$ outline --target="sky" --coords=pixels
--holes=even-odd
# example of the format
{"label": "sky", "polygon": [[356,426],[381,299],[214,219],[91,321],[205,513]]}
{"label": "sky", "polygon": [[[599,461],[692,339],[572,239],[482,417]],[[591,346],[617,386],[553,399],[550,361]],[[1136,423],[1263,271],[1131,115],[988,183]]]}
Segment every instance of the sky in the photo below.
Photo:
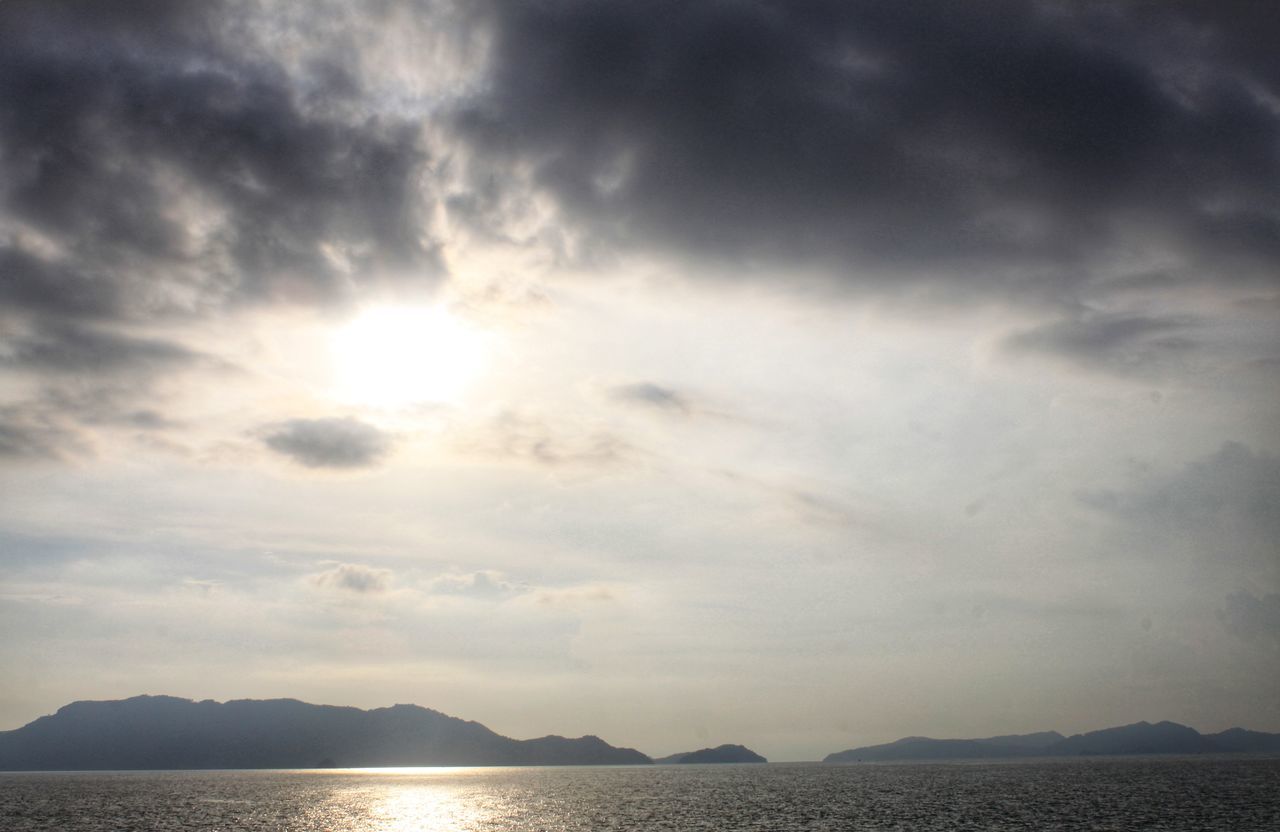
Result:
{"label": "sky", "polygon": [[364,707],[416,702],[517,737],[591,734],[656,755],[732,741],[783,761],[909,736],[967,737],[1054,729],[1067,733],[1144,720],[1280,731],[1280,51],[1280,16],[1271,2],[682,2],[371,0],[367,2],[5,0],[0,12],[0,730],[17,727],[70,701],[151,693],[213,699],[282,697]]}

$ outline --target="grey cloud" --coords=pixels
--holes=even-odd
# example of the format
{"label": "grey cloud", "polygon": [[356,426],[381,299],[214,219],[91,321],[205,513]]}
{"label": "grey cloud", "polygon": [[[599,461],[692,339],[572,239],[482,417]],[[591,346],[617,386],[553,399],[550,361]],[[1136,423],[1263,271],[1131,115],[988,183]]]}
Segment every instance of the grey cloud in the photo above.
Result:
{"label": "grey cloud", "polygon": [[160,381],[166,373],[195,367],[223,371],[230,367],[225,362],[170,341],[126,335],[100,327],[64,322],[14,335],[0,336],[0,368],[27,375],[40,385],[25,395],[0,405],[0,457],[11,461],[29,459],[66,460],[91,455],[101,430],[123,430],[133,432],[134,439],[170,449],[179,447],[156,435],[182,425],[164,413],[170,398]]}
{"label": "grey cloud", "polygon": [[[1274,153],[1280,122],[1267,97],[1276,95],[1276,60],[1256,44],[1279,36],[1273,16],[1253,15],[1254,33],[1229,14],[1208,14],[1196,4],[911,3],[837,2],[596,3],[563,0],[536,4],[490,3],[485,18],[495,35],[487,85],[454,116],[454,130],[477,154],[472,170],[476,194],[489,193],[517,169],[534,171],[529,185],[556,197],[567,223],[590,242],[622,250],[654,247],[708,257],[747,271],[758,264],[818,266],[853,283],[954,278],[959,292],[1026,291],[1071,297],[1108,254],[1157,253],[1216,277],[1273,281],[1280,244],[1280,159]],[[490,195],[486,201],[510,206],[519,200]]]}
{"label": "grey cloud", "polygon": [[123,316],[127,307],[126,288],[122,283],[103,276],[95,269],[89,268],[83,273],[72,263],[52,262],[22,248],[24,241],[17,235],[0,235],[0,296],[10,308],[21,309],[57,318],[73,319]]}
{"label": "grey cloud", "polygon": [[365,565],[342,563],[327,571],[311,576],[310,580],[314,585],[325,588],[331,588],[361,594],[378,594],[386,592],[390,586],[392,576],[389,570],[376,568]]}
{"label": "grey cloud", "polygon": [[640,382],[611,388],[608,395],[617,402],[645,406],[680,415],[688,415],[693,412],[693,404],[685,395],[673,389],[649,382]]}
{"label": "grey cloud", "polygon": [[118,416],[121,424],[148,430],[159,430],[178,426],[177,422],[169,419],[157,411],[148,409],[126,411]]}
{"label": "grey cloud", "polygon": [[780,491],[790,503],[800,520],[805,523],[850,528],[861,526],[867,521],[855,509],[841,500],[825,495],[802,489],[787,488]]}
{"label": "grey cloud", "polygon": [[1119,493],[1111,489],[1082,489],[1075,492],[1075,499],[1081,504],[1092,509],[1109,512],[1118,512],[1121,507],[1121,497]]}
{"label": "grey cloud", "polygon": [[977,619],[1001,617],[1014,618],[1100,621],[1105,620],[1117,621],[1125,618],[1129,613],[1121,606],[1089,597],[1051,598],[1027,598],[1009,595],[991,594],[967,595],[945,593],[932,600],[934,610],[938,615],[950,612],[953,619],[957,613]]}
{"label": "grey cloud", "polygon": [[563,588],[547,589],[539,591],[536,596],[536,603],[543,606],[558,607],[578,607],[584,604],[613,603],[619,599],[616,591],[606,586],[590,585]]}
{"label": "grey cloud", "polygon": [[71,419],[82,425],[130,428],[147,431],[160,431],[180,427],[181,423],[167,416],[157,408],[158,398],[148,393],[143,385],[77,385],[71,388],[51,387],[45,390],[33,404]]}
{"label": "grey cloud", "polygon": [[1247,591],[1238,591],[1227,596],[1225,609],[1219,611],[1220,620],[1229,632],[1247,641],[1270,639],[1280,646],[1280,594],[1270,594],[1259,597]]}
{"label": "grey cloud", "polygon": [[269,426],[264,430],[263,440],[268,447],[307,467],[345,469],[370,467],[382,460],[390,450],[391,438],[387,433],[373,426],[352,418],[329,418],[325,419],[297,419]]}
{"label": "grey cloud", "polygon": [[1054,356],[1086,367],[1121,373],[1153,372],[1168,368],[1194,349],[1197,343],[1187,333],[1193,330],[1193,323],[1189,320],[1143,316],[1124,316],[1087,312],[1068,319],[1051,322],[1012,335],[1004,341],[1005,349],[1013,353],[1034,354]]}
{"label": "grey cloud", "polygon": [[55,419],[48,413],[27,403],[0,406],[0,461],[18,462],[40,460],[58,460],[88,452],[89,446],[83,434],[72,427]]}
{"label": "grey cloud", "polygon": [[580,466],[608,466],[621,463],[634,454],[636,449],[625,439],[607,431],[554,426],[536,416],[509,410],[499,414],[480,430],[459,438],[459,449],[484,455],[521,460],[552,467],[571,465]]}
{"label": "grey cloud", "polygon": [[847,497],[837,494],[832,490],[773,482],[738,471],[726,469],[716,469],[712,473],[730,482],[747,487],[767,497],[769,503],[781,508],[797,523],[808,526],[869,530],[878,526],[867,506],[856,504]]}
{"label": "grey cloud", "polygon": [[1239,442],[1226,442],[1212,455],[1189,463],[1179,472],[1154,484],[1151,488],[1124,496],[1118,501],[1122,511],[1171,519],[1180,517],[1186,522],[1201,523],[1224,514],[1235,514],[1264,529],[1274,537],[1280,537],[1280,457],[1252,449]]}
{"label": "grey cloud", "polygon": [[145,434],[168,430],[180,425],[155,407],[157,398],[142,384],[115,385],[95,383],[86,378],[68,387],[54,386],[46,387],[33,397],[0,406],[0,458],[12,461],[40,459],[63,460],[87,455],[92,451],[94,434],[101,429],[127,429]]}
{"label": "grey cloud", "polygon": [[1280,578],[1280,560],[1274,542],[1280,538],[1280,457],[1236,442],[1226,442],[1213,454],[1185,465],[1180,470],[1163,475],[1145,477],[1126,490],[1102,489],[1077,492],[1077,500],[1091,509],[1102,511],[1129,522],[1153,534],[1174,535],[1195,540],[1198,548],[1215,559],[1247,559],[1272,579]]}
{"label": "grey cloud", "polygon": [[217,363],[204,356],[179,344],[163,340],[133,337],[87,326],[58,323],[25,335],[0,340],[0,366],[47,373],[80,373],[97,375],[123,372],[142,374],[161,372],[185,365]]}
{"label": "grey cloud", "polygon": [[528,591],[527,587],[506,580],[501,573],[491,570],[483,570],[464,574],[452,573],[439,576],[429,583],[431,593],[493,599]]}

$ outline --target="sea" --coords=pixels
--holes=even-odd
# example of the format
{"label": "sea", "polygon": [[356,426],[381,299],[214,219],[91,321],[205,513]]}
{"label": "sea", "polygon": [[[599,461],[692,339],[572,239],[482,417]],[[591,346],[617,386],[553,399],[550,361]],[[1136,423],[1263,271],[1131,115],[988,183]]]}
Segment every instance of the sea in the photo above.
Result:
{"label": "sea", "polygon": [[55,830],[94,832],[146,832],[150,830],[271,830],[275,832],[450,832],[454,830],[511,830],[549,832],[600,830],[949,830],[1231,830],[1241,832],[1280,830],[1280,758],[1236,757],[1146,757],[994,762],[833,765],[818,764],[235,771],[0,773],[0,831]]}

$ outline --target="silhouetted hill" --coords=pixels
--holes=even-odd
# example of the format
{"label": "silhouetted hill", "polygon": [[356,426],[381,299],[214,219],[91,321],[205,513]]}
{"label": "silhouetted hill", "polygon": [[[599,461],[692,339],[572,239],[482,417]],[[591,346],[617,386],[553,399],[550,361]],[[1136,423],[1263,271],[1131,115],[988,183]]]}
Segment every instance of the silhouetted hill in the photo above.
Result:
{"label": "silhouetted hill", "polygon": [[195,701],[165,696],[140,696],[124,700],[75,702],[14,731],[0,732],[0,770],[47,770],[281,768],[452,765],[546,765],[650,763],[649,758],[634,749],[616,748],[593,736],[571,739],[555,736],[523,741],[504,737],[476,722],[464,721],[420,706],[402,705],[371,710],[310,704],[290,699],[269,700]]}
{"label": "silhouetted hill", "polygon": [[823,762],[844,762],[939,759],[971,759],[998,758],[1042,755],[1046,747],[1064,738],[1056,732],[1042,732],[1037,734],[1015,735],[977,739],[936,739],[924,737],[907,737],[891,743],[853,749],[829,755]]}
{"label": "silhouetted hill", "polygon": [[1275,734],[1252,731],[1236,727],[1216,734],[1204,735],[1220,751],[1253,753],[1264,752],[1280,752],[1280,734]]}
{"label": "silhouetted hill", "polygon": [[1063,735],[1056,731],[1046,731],[1020,735],[1003,735],[984,739],[979,741],[987,744],[1033,749],[1043,749],[1064,739]]}
{"label": "silhouetted hill", "polygon": [[653,761],[658,764],[698,764],[721,763],[766,763],[768,759],[741,745],[726,744],[713,748],[706,748],[690,752],[683,752],[656,759]]}
{"label": "silhouetted hill", "polygon": [[1054,754],[1077,755],[1145,754],[1174,753],[1202,753],[1216,750],[1212,743],[1192,728],[1175,723],[1164,721],[1154,724],[1143,722],[1070,736],[1052,747]]}
{"label": "silhouetted hill", "polygon": [[985,759],[1042,756],[1103,755],[1129,754],[1262,752],[1280,751],[1280,734],[1270,734],[1235,728],[1218,734],[1205,736],[1189,727],[1166,721],[1154,724],[1143,722],[1065,737],[1055,731],[1023,735],[1010,735],[979,739],[936,739],[921,737],[909,737],[887,744],[857,748],[828,755],[823,762],[837,763],[909,760]]}

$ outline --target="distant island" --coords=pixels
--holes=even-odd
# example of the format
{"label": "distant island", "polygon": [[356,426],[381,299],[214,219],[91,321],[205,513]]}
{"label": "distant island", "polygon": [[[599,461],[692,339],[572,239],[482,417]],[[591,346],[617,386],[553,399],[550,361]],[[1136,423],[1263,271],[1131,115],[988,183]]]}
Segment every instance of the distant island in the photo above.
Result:
{"label": "distant island", "polygon": [[341,768],[354,767],[468,765],[478,766],[651,764],[650,758],[635,749],[613,747],[594,735],[571,739],[554,735],[522,741],[499,735],[483,725],[410,704],[370,710],[311,704],[291,699],[216,701],[197,701],[167,696],[138,696],[120,701],[77,701],[15,730],[0,732],[0,770],[139,770],[253,768]]}
{"label": "distant island", "polygon": [[1189,727],[1166,721],[1153,724],[1145,721],[1066,737],[1055,731],[974,739],[936,739],[924,737],[908,737],[886,744],[862,747],[830,754],[823,761],[828,763],[881,762],[885,761],[985,759],[1095,755],[1235,753],[1280,752],[1280,735],[1234,728],[1219,733],[1204,735]]}
{"label": "distant island", "polygon": [[[764,757],[741,745],[727,744],[653,759],[634,749],[614,747],[595,735],[576,738],[553,736],[522,740],[502,736],[483,725],[412,704],[370,709],[311,704],[292,699],[199,701],[168,696],[138,696],[123,700],[73,702],[16,730],[0,731],[0,771],[345,768],[414,766],[678,765],[716,763],[767,763]],[[891,743],[851,749],[826,756],[825,763],[984,759],[1142,754],[1280,753],[1280,735],[1235,728],[1214,734],[1201,734],[1188,726],[1167,722],[1142,722],[1065,737],[1056,731],[971,739],[904,738]]]}
{"label": "distant island", "polygon": [[654,758],[653,763],[666,765],[673,764],[722,764],[745,763],[767,763],[768,759],[741,745],[726,744],[711,748],[706,748],[695,751],[678,753],[659,758]]}

